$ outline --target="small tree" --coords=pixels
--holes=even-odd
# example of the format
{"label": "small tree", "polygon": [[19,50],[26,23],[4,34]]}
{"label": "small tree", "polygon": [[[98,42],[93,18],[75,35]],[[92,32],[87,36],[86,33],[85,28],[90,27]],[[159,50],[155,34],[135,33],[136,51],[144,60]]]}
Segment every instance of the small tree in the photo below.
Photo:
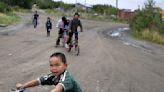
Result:
{"label": "small tree", "polygon": [[97,13],[102,14],[111,15],[115,15],[117,11],[118,10],[114,7],[110,5],[111,6],[107,5],[94,5],[92,9],[93,10]]}
{"label": "small tree", "polygon": [[130,28],[133,30],[137,31],[141,31],[147,28],[151,30],[153,28],[158,28],[159,24],[161,24],[160,17],[159,9],[155,7],[155,1],[151,0],[147,0],[147,2],[145,2],[145,7],[141,10],[136,11],[134,15],[130,20]]}

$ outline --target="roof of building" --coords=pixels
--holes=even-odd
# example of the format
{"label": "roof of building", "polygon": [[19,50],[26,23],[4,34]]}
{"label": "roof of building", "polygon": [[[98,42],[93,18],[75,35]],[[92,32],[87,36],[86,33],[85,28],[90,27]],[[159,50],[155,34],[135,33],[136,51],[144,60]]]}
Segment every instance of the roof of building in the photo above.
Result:
{"label": "roof of building", "polygon": [[91,8],[92,6],[93,5],[86,4],[76,3],[76,5],[80,5],[84,7]]}

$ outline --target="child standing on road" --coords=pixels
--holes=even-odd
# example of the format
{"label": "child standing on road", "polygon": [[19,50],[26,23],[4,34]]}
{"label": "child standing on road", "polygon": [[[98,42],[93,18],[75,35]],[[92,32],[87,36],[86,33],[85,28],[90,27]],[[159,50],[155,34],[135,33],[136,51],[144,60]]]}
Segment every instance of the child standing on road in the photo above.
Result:
{"label": "child standing on road", "polygon": [[65,55],[62,53],[58,52],[53,54],[52,54],[49,59],[49,64],[51,73],[47,75],[34,80],[28,82],[24,84],[17,83],[16,86],[18,89],[21,88],[25,89],[26,88],[33,87],[39,85],[55,85],[54,89],[50,92],[82,92],[82,91],[79,85],[78,84],[70,74],[67,70],[66,67],[67,69],[67,63]]}
{"label": "child standing on road", "polygon": [[52,28],[52,23],[50,17],[48,17],[47,20],[46,24],[47,36],[48,38],[50,36],[50,32]]}

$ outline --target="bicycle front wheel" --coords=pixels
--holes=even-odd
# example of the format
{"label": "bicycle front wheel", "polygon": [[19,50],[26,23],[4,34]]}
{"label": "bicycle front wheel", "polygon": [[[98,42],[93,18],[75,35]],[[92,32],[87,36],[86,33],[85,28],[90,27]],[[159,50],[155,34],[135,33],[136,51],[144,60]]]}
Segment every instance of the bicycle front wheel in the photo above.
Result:
{"label": "bicycle front wheel", "polygon": [[38,27],[37,26],[37,20],[35,18],[33,21],[34,28]]}
{"label": "bicycle front wheel", "polygon": [[80,53],[80,48],[77,44],[77,46],[75,46],[75,54],[77,57]]}

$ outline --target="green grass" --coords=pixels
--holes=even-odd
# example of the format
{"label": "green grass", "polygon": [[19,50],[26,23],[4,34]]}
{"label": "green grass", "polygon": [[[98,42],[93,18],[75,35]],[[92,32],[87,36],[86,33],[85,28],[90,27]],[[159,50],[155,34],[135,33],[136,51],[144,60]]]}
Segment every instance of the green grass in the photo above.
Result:
{"label": "green grass", "polygon": [[144,32],[133,31],[130,33],[132,36],[140,40],[144,40],[152,42],[159,44],[160,44],[164,45],[164,36],[160,34],[158,33],[160,32],[155,31],[151,31],[147,29],[146,29],[144,30],[142,31]]}
{"label": "green grass", "polygon": [[4,24],[8,25],[18,22],[20,20],[20,16],[19,18],[16,14],[13,13],[11,13],[3,14],[5,13],[0,13],[0,24]]}
{"label": "green grass", "polygon": [[14,6],[13,8],[12,6],[12,11],[17,12],[22,12],[26,13],[30,12],[30,9],[27,9],[21,8],[18,6]]}

